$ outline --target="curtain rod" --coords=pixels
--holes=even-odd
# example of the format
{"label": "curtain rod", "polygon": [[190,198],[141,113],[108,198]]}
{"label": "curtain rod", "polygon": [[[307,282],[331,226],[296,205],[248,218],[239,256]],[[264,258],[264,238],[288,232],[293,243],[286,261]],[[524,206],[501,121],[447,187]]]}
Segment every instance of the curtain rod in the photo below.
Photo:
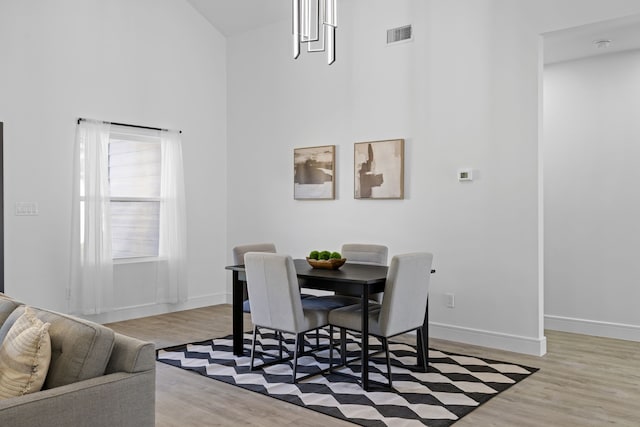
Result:
{"label": "curtain rod", "polygon": [[[120,126],[138,128],[145,129],[161,131],[169,131],[168,129],[164,129],[162,128],[145,126],[128,124],[122,123],[113,122],[105,121],[101,121],[102,123]],[[85,121],[89,119],[84,118],[78,118],[77,123],[79,125],[81,121]],[[182,133],[182,130],[178,130],[179,133]]]}

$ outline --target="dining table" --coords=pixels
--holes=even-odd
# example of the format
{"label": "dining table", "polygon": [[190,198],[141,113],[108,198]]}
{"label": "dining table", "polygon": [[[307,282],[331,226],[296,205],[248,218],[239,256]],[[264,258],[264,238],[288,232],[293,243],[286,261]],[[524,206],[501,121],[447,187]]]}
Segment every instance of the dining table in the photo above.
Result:
{"label": "dining table", "polygon": [[[301,288],[313,289],[327,291],[338,291],[352,295],[359,295],[362,313],[369,313],[370,296],[376,293],[384,291],[388,268],[387,266],[351,263],[346,263],[340,268],[335,270],[314,268],[304,259],[293,259],[299,284]],[[224,267],[232,272],[232,295],[233,351],[234,355],[239,356],[245,355],[243,340],[244,333],[243,304],[243,285],[246,281],[245,265],[231,265]],[[367,368],[369,359],[369,316],[363,314],[361,328],[362,333],[361,346],[362,374],[361,383],[364,390],[369,390],[369,377]],[[427,303],[422,331],[422,334],[417,333],[417,349],[423,348],[423,352],[418,353],[417,366],[423,366],[422,361],[427,358],[428,350],[428,301]],[[431,270],[432,274],[436,270]]]}

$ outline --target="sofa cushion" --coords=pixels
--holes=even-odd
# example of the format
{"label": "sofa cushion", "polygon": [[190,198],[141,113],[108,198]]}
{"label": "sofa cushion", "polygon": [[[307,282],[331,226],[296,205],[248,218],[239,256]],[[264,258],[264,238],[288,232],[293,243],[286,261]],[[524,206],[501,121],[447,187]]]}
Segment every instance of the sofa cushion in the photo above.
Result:
{"label": "sofa cushion", "polygon": [[[114,343],[114,331],[99,324],[75,317],[33,307],[34,314],[44,322],[50,322],[49,332],[51,340],[51,362],[43,389],[48,389],[69,384],[103,375],[110,357]],[[10,322],[14,317],[22,314],[24,307],[19,307],[6,320]]]}
{"label": "sofa cushion", "polygon": [[99,324],[78,318],[40,309],[34,309],[41,320],[51,323],[49,330],[52,344],[52,362],[43,388],[52,388],[103,375],[111,355],[114,343],[114,331]]}
{"label": "sofa cushion", "polygon": [[7,323],[6,321],[10,314],[19,306],[23,304],[8,297],[2,293],[0,293],[0,344],[1,344],[12,324]]}
{"label": "sofa cushion", "polygon": [[48,332],[50,323],[44,323],[36,317],[30,308],[26,307],[23,314],[18,318],[8,332],[0,348],[0,398],[15,397],[38,391],[42,388],[47,374],[51,356],[50,338]]}

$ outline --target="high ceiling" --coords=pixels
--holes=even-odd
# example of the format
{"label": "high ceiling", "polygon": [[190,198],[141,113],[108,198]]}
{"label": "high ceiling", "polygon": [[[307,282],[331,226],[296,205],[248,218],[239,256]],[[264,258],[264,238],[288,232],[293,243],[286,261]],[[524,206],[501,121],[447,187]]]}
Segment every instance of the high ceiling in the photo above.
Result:
{"label": "high ceiling", "polygon": [[[551,63],[627,50],[640,49],[640,14],[627,17],[544,34],[544,63]],[[188,0],[188,2],[225,36],[230,37],[272,23],[291,19],[291,0]],[[594,42],[598,40],[612,40],[608,48],[597,48]]]}
{"label": "high ceiling", "polygon": [[206,19],[224,35],[229,37],[278,21],[291,19],[291,0],[188,0],[196,10],[200,12]]}

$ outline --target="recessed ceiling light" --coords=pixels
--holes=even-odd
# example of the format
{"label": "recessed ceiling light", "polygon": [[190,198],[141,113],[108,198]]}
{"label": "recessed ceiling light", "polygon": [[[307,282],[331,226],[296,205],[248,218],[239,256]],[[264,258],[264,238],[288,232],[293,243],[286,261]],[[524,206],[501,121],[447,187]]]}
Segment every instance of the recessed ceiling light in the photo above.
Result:
{"label": "recessed ceiling light", "polygon": [[592,43],[594,44],[596,48],[601,49],[605,49],[609,47],[612,41],[613,40],[606,39],[602,39],[600,40],[596,40]]}

